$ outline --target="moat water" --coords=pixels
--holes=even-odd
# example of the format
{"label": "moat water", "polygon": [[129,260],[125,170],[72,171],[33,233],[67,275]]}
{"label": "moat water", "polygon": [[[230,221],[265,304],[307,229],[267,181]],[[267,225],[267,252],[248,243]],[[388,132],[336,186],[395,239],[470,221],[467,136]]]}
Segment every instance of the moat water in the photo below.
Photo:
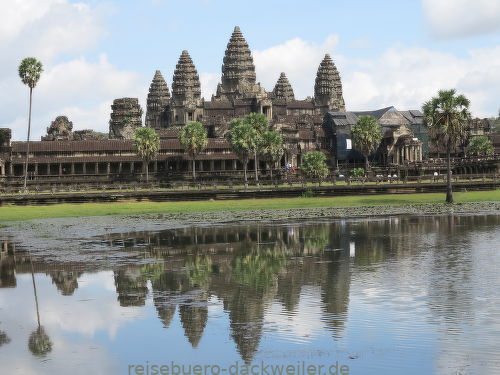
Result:
{"label": "moat water", "polygon": [[[85,238],[84,256],[71,256],[71,251],[62,251],[59,259],[28,251],[22,243],[1,242],[0,275],[0,374],[174,374],[183,370],[196,374],[245,374],[279,374],[281,365],[293,367],[293,374],[306,375],[309,369],[321,374],[500,374],[500,215],[461,215],[454,216],[412,217],[202,226],[152,232],[132,232]],[[39,329],[34,292],[35,283],[40,324]],[[106,256],[115,260],[106,266]]]}

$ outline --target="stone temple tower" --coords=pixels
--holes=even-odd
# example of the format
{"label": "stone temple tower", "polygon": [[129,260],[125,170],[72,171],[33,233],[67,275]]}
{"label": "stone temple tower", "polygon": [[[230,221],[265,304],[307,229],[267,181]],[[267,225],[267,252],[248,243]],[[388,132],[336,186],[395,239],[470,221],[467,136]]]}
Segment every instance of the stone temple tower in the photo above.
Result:
{"label": "stone temple tower", "polygon": [[170,103],[170,93],[167,85],[160,71],[156,70],[154,77],[150,86],[147,98],[147,108],[146,112],[145,125],[156,129],[160,128],[167,127],[169,122],[167,108]]}
{"label": "stone temple tower", "polygon": [[109,139],[133,139],[136,129],[142,126],[142,111],[137,98],[120,98],[114,100],[111,109],[112,109],[111,118],[109,122]]}
{"label": "stone temple tower", "polygon": [[253,97],[257,96],[264,92],[256,82],[255,68],[249,47],[239,27],[236,26],[227,45],[222,67],[222,77],[221,82],[217,88],[216,98],[223,100],[231,101],[235,99]]}
{"label": "stone temple tower", "polygon": [[173,78],[171,107],[172,111],[172,120],[174,124],[184,124],[191,121],[200,121],[203,113],[203,103],[201,97],[201,89],[199,76],[188,51],[183,50],[175,69]]}
{"label": "stone temple tower", "polygon": [[274,88],[273,92],[276,99],[281,99],[287,101],[285,102],[290,102],[294,100],[295,100],[294,93],[291,85],[288,79],[285,74],[285,73],[282,72]]}
{"label": "stone temple tower", "polygon": [[315,97],[314,99],[315,105],[319,110],[320,114],[326,113],[328,111],[345,111],[345,105],[342,93],[342,86],[340,76],[335,65],[332,60],[329,54],[326,54],[319,66],[315,83]]}

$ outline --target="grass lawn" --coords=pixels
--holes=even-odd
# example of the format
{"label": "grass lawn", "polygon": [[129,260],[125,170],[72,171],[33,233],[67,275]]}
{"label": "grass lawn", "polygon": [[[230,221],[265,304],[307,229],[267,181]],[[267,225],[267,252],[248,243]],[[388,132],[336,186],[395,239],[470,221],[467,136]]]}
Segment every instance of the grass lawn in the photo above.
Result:
{"label": "grass lawn", "polygon": [[[398,194],[363,196],[322,197],[304,198],[284,198],[212,201],[178,202],[135,202],[60,204],[45,206],[25,206],[7,205],[0,207],[0,221],[19,221],[40,218],[95,216],[143,214],[178,213],[211,212],[249,210],[306,208],[329,207],[345,207],[387,205],[396,205],[430,203],[444,203],[445,193],[421,193],[419,194]],[[486,191],[454,193],[454,198],[456,203],[471,202],[500,201],[500,190]]]}

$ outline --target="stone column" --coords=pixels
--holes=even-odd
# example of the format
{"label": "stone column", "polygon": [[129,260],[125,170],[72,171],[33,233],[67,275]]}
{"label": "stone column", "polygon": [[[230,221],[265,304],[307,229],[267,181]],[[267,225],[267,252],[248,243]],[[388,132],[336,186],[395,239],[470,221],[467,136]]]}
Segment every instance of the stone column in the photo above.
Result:
{"label": "stone column", "polygon": [[35,163],[34,172],[35,175],[38,176],[38,163]]}
{"label": "stone column", "polygon": [[132,162],[134,161],[130,162],[130,173],[133,174],[134,172],[134,162]]}
{"label": "stone column", "polygon": [[75,166],[74,162],[72,163],[71,164],[71,175],[74,175],[75,173]]}
{"label": "stone column", "polygon": [[203,171],[203,162],[201,159],[198,163],[198,169],[199,171]]}
{"label": "stone column", "polygon": [[63,164],[59,163],[59,176],[63,175],[62,174],[62,165]]}
{"label": "stone column", "polygon": [[84,161],[83,165],[82,169],[83,169],[82,171],[85,176],[87,173],[86,163]]}
{"label": "stone column", "polygon": [[224,171],[226,170],[226,160],[222,160],[221,163],[221,170]]}
{"label": "stone column", "polygon": [[108,176],[110,173],[110,163],[109,161],[106,165],[106,172]]}
{"label": "stone column", "polygon": [[210,160],[210,171],[212,171],[212,173],[215,169],[214,160]]}
{"label": "stone column", "polygon": [[232,165],[232,170],[237,170],[237,160],[233,160]]}
{"label": "stone column", "polygon": [[119,162],[118,173],[121,174],[122,172],[122,162]]}
{"label": "stone column", "polygon": [[11,161],[9,168],[9,175],[12,176],[14,175],[13,170],[13,164]]}

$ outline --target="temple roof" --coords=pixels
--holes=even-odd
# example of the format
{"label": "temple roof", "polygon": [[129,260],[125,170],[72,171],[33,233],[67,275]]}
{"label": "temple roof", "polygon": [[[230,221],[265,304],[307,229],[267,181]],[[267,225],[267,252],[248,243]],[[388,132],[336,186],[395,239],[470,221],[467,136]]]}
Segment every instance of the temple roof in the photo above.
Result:
{"label": "temple roof", "polygon": [[329,54],[326,54],[320,65],[319,65],[315,82],[315,98],[327,97],[335,99],[335,106],[340,110],[345,110],[345,106],[342,94],[342,86],[339,73],[334,63]]}
{"label": "temple roof", "polygon": [[149,89],[147,100],[147,105],[148,109],[155,104],[163,105],[170,97],[170,93],[166,82],[160,71],[156,69],[156,71]]}
{"label": "temple roof", "polygon": [[231,36],[226,49],[222,67],[222,75],[221,84],[218,85],[216,96],[231,99],[239,97],[247,93],[255,91],[256,79],[255,68],[249,47],[239,27],[236,26]]}
{"label": "temple roof", "polygon": [[293,90],[291,85],[289,81],[284,72],[282,72],[274,88],[273,92],[276,98],[279,99],[284,99],[287,101],[292,101],[295,99]]}
{"label": "temple roof", "polygon": [[390,107],[386,107],[378,110],[370,111],[356,111],[351,113],[353,113],[357,116],[371,116],[377,119],[379,119],[387,112],[391,110],[396,110],[395,107],[391,106]]}
{"label": "temple roof", "polygon": [[190,98],[197,99],[201,97],[201,89],[199,76],[188,51],[184,50],[181,55],[174,71],[172,87],[172,96],[174,101],[180,99],[181,101]]}

